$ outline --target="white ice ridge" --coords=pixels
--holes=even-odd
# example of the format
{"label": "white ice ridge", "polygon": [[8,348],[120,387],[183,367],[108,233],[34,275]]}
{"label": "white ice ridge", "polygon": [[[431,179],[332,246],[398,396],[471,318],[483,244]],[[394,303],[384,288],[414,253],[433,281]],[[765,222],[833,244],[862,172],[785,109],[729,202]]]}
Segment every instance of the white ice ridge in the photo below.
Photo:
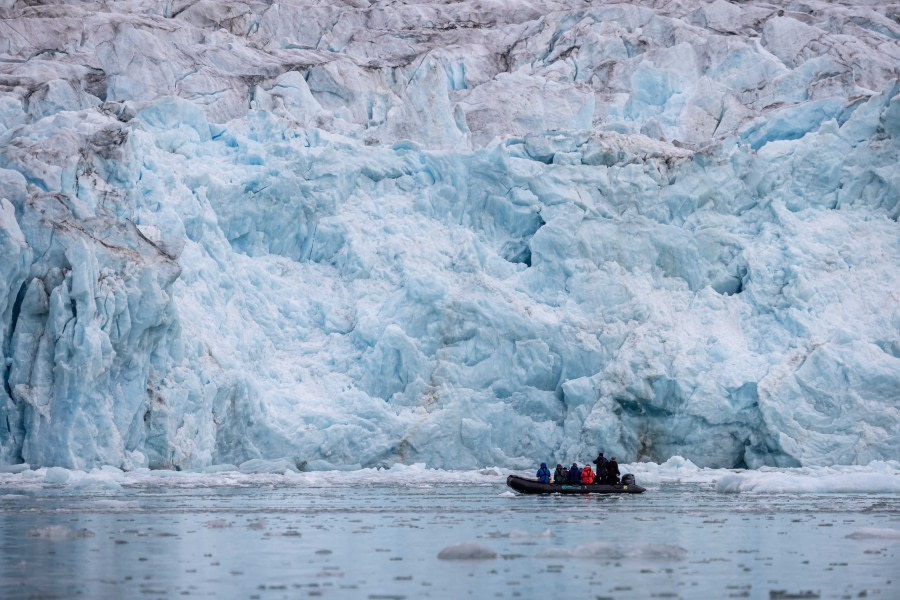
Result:
{"label": "white ice ridge", "polygon": [[567,463],[604,451],[626,462],[682,455],[703,467],[817,466],[900,459],[900,96],[900,33],[894,4],[875,2],[534,1],[390,2],[319,0],[30,3],[3,0],[0,11],[0,463],[87,470],[99,466],[189,469],[283,458],[300,471],[418,463],[455,470],[495,465],[524,469],[541,460]]}
{"label": "white ice ridge", "polygon": [[[215,465],[194,471],[154,470],[140,468],[127,471],[107,466],[86,471],[52,467],[31,468],[28,464],[15,469],[0,469],[0,486],[4,491],[45,489],[62,487],[88,490],[99,494],[118,493],[124,488],[181,488],[238,487],[274,485],[307,488],[343,488],[377,486],[405,488],[429,488],[437,486],[473,486],[493,488],[504,483],[510,471],[499,466],[472,470],[449,470],[430,468],[423,464],[404,465],[396,464],[390,468],[371,468],[347,470],[300,471],[286,460],[252,460],[240,465]],[[900,493],[900,464],[896,461],[875,461],[862,466],[781,468],[765,467],[760,470],[743,470],[702,468],[677,455],[662,463],[637,463],[621,466],[622,472],[635,474],[637,482],[653,493],[668,485],[688,485],[701,490],[711,490],[731,494],[755,494]],[[551,531],[526,532],[514,531],[488,533],[485,537],[552,537]],[[134,507],[130,502],[108,501],[97,505],[107,510],[122,510]],[[516,473],[533,478],[534,470]],[[512,498],[519,495],[503,492],[502,496]]]}

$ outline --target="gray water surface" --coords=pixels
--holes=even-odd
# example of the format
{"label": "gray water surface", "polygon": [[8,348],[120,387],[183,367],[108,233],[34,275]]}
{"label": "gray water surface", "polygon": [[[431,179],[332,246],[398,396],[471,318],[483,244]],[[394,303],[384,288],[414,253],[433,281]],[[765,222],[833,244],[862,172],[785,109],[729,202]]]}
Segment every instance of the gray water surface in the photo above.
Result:
{"label": "gray water surface", "polygon": [[[357,487],[252,486],[248,487],[131,487],[113,491],[48,487],[24,490],[0,488],[0,598],[164,598],[183,597],[258,598],[575,598],[900,598],[900,540],[890,532],[900,530],[900,500],[894,495],[809,495],[719,494],[708,486],[663,484],[640,496],[508,496],[503,485],[367,486]],[[493,559],[439,560],[442,548],[472,541],[497,554]]]}

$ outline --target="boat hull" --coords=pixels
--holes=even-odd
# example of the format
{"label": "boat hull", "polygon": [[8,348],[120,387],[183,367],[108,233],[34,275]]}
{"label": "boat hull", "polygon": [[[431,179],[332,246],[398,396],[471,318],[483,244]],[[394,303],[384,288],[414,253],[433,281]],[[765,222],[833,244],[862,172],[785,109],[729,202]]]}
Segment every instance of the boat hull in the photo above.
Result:
{"label": "boat hull", "polygon": [[525,494],[638,494],[644,492],[645,488],[635,484],[624,485],[620,484],[615,485],[603,484],[562,484],[542,483],[536,480],[513,475],[507,477],[507,485],[515,491]]}

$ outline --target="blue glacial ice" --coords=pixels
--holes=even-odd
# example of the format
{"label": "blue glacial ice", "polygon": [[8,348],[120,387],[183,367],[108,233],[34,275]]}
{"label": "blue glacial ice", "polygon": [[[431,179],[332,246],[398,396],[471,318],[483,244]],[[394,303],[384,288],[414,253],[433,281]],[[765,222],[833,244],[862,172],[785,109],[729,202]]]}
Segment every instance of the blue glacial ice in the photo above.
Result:
{"label": "blue glacial ice", "polygon": [[900,459],[900,138],[899,29],[884,6],[807,3],[648,2],[641,6],[574,0],[505,3],[340,3],[288,2],[104,3],[0,7],[0,463],[46,467],[191,468],[277,459],[303,470],[421,463],[444,468],[525,467],[537,460],[580,461],[601,449],[632,461],[684,456],[702,467],[816,466]]}

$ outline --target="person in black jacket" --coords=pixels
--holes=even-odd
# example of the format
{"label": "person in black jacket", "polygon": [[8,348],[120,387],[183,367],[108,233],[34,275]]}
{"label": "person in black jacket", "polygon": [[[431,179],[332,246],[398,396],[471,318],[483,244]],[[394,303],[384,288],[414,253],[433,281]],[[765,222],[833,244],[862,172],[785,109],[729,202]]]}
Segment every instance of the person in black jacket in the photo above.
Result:
{"label": "person in black jacket", "polygon": [[593,462],[596,466],[597,477],[596,479],[598,483],[605,483],[607,479],[607,469],[609,462],[604,456],[602,451],[600,452],[597,458]]}
{"label": "person in black jacket", "polygon": [[555,470],[553,474],[553,484],[559,484],[566,483],[568,480],[568,474],[561,464],[557,464]]}
{"label": "person in black jacket", "polygon": [[614,485],[618,484],[618,480],[620,472],[616,459],[616,457],[612,456],[607,466],[607,481],[610,485]]}

